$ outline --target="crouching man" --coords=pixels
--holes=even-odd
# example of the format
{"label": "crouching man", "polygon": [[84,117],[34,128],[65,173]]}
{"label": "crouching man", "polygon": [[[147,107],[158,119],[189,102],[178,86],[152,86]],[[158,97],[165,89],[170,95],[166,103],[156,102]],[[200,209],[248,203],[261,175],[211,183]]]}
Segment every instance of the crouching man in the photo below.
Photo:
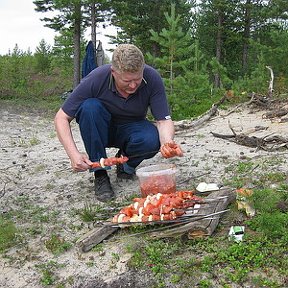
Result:
{"label": "crouching man", "polygon": [[[170,115],[167,99],[163,82],[158,72],[153,68],[145,64],[142,52],[135,46],[131,44],[121,44],[114,51],[112,57],[112,63],[98,67],[88,74],[74,90],[55,116],[55,125],[58,137],[71,161],[73,171],[84,171],[89,169],[95,176],[95,195],[98,200],[104,202],[111,200],[115,197],[106,169],[101,168],[91,169],[91,163],[107,157],[105,148],[114,147],[119,149],[117,156],[134,156],[125,163],[117,165],[116,173],[118,178],[125,179],[132,179],[135,174],[135,168],[145,159],[153,157],[159,150],[166,159],[175,155],[175,147],[181,152],[179,145],[174,142],[174,125]],[[79,151],[73,138],[70,122],[75,118],[79,125],[81,136],[85,145],[86,154]],[[155,119],[156,125],[146,119],[148,107]]]}

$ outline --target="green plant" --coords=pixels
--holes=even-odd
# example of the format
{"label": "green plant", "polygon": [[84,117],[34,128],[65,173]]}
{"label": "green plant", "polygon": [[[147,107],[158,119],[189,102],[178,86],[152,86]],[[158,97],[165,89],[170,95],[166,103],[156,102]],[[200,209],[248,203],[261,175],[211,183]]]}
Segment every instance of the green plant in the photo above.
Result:
{"label": "green plant", "polygon": [[30,145],[33,146],[40,144],[40,140],[36,137],[34,135],[29,141]]}
{"label": "green plant", "polygon": [[109,218],[109,211],[105,210],[106,209],[99,205],[93,205],[88,203],[88,204],[86,203],[84,207],[84,208],[78,210],[77,213],[80,217],[81,220],[85,222],[91,222],[99,220],[101,220]]}
{"label": "green plant", "polygon": [[47,183],[45,187],[46,190],[51,190],[55,188],[55,184],[51,183]]}
{"label": "green plant", "polygon": [[[58,278],[55,273],[56,270],[63,267],[64,266],[52,260],[45,263],[36,265],[35,266],[41,273],[42,275],[40,279],[40,283],[44,286],[50,286],[55,284],[55,286],[58,279]],[[61,283],[59,283],[59,285],[64,285]],[[60,287],[62,286],[57,286]]]}
{"label": "green plant", "polygon": [[286,176],[284,172],[270,172],[272,173],[268,173],[261,176],[260,177],[259,181],[262,183],[274,183],[283,182],[286,178]]}
{"label": "green plant", "polygon": [[252,170],[252,169],[254,165],[254,163],[250,162],[239,162],[236,168],[236,173],[242,174],[243,173],[247,173]]}
{"label": "green plant", "polygon": [[288,208],[287,195],[287,190],[281,188],[279,189],[255,189],[252,198],[257,213],[256,217],[253,218],[246,222],[250,228],[262,233],[269,238],[280,238],[287,239],[288,219],[288,214],[284,212],[287,206]]}
{"label": "green plant", "polygon": [[181,276],[177,274],[173,274],[170,279],[171,283],[175,284],[180,282],[181,278]]}
{"label": "green plant", "polygon": [[112,257],[117,263],[120,259],[120,257],[118,253],[114,253],[113,251],[112,256]]}
{"label": "green plant", "polygon": [[100,254],[104,253],[104,247],[103,243],[101,243],[97,245],[92,248],[92,251],[95,252],[99,253]]}
{"label": "green plant", "polygon": [[202,288],[208,288],[213,287],[213,285],[210,280],[206,279],[202,279],[204,280],[200,280],[198,284],[199,287]]}
{"label": "green plant", "polygon": [[277,282],[262,276],[256,276],[252,278],[252,282],[255,287],[262,287],[277,288],[281,288],[281,287]]}
{"label": "green plant", "polygon": [[200,266],[201,271],[206,272],[210,272],[212,267],[213,267],[214,258],[209,256],[204,256],[201,262],[201,268]]}
{"label": "green plant", "polygon": [[59,236],[54,234],[53,233],[49,239],[45,241],[45,247],[51,252],[56,255],[60,254],[68,250],[72,247],[72,244],[68,242],[67,242]]}
{"label": "green plant", "polygon": [[11,220],[7,219],[2,216],[0,216],[0,253],[4,252],[7,249],[12,246],[15,242],[16,237],[17,229],[15,225]]}
{"label": "green plant", "polygon": [[35,167],[33,173],[38,173],[42,172],[46,169],[46,165],[44,164],[40,164],[36,166]]}
{"label": "green plant", "polygon": [[93,205],[89,204],[86,203],[83,209],[79,209],[77,212],[77,213],[80,217],[81,220],[85,222],[90,222],[95,221],[95,220],[97,213],[95,207]]}
{"label": "green plant", "polygon": [[45,286],[49,286],[53,284],[56,280],[55,276],[54,275],[51,271],[47,269],[43,269],[42,272],[42,276],[40,282]]}
{"label": "green plant", "polygon": [[95,265],[94,261],[90,260],[87,262],[86,263],[87,267],[93,267]]}

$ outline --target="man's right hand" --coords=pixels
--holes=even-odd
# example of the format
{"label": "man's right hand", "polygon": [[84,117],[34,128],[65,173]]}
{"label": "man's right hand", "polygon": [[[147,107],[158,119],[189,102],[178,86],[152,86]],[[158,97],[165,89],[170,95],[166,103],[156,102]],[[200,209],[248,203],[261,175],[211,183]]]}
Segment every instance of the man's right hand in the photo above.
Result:
{"label": "man's right hand", "polygon": [[91,168],[92,163],[89,159],[87,155],[84,153],[78,153],[78,154],[70,158],[71,162],[71,164],[73,171],[78,172],[82,172],[87,170]]}
{"label": "man's right hand", "polygon": [[60,108],[56,115],[54,120],[57,133],[57,135],[66,152],[70,159],[72,169],[77,172],[85,171],[91,168],[92,163],[89,159],[87,155],[84,153],[80,153],[77,148],[74,140],[72,134],[70,123],[73,119],[73,118],[68,115]]}

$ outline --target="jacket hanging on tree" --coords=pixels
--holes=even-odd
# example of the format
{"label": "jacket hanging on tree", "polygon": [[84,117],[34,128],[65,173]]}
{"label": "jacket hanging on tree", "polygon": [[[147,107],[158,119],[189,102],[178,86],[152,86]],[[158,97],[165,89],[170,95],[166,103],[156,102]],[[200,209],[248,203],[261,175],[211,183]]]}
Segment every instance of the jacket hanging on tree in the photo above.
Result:
{"label": "jacket hanging on tree", "polygon": [[90,40],[87,45],[86,48],[86,53],[82,63],[82,78],[83,78],[87,75],[93,70],[97,67],[96,62],[94,48],[93,42]]}

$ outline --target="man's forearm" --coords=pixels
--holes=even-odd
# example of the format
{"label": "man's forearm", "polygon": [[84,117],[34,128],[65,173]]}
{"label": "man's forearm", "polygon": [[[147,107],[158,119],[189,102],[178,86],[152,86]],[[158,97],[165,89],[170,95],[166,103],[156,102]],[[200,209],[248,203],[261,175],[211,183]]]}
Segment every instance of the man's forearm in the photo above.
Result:
{"label": "man's forearm", "polygon": [[75,143],[71,130],[70,121],[72,120],[65,116],[65,115],[63,111],[59,110],[60,111],[56,114],[54,122],[58,138],[60,142],[63,146],[69,158],[71,159],[75,153],[79,153]]}
{"label": "man's forearm", "polygon": [[172,120],[164,120],[160,121],[157,121],[157,127],[159,134],[159,138],[161,146],[162,145],[169,142],[173,141],[175,132],[174,124]]}

